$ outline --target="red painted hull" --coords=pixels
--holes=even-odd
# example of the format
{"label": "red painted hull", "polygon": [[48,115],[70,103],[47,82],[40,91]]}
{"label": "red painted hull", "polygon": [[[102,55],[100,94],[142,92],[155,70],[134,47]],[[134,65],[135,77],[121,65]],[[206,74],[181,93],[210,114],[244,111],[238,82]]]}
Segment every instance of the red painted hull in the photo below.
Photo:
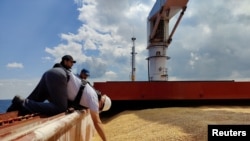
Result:
{"label": "red painted hull", "polygon": [[202,100],[200,99],[209,100],[222,100],[227,99],[231,100],[238,99],[250,99],[250,82],[221,81],[155,81],[151,82],[141,81],[134,82],[128,81],[112,81],[108,82],[95,82],[94,85],[95,88],[103,93],[108,95],[112,100]]}

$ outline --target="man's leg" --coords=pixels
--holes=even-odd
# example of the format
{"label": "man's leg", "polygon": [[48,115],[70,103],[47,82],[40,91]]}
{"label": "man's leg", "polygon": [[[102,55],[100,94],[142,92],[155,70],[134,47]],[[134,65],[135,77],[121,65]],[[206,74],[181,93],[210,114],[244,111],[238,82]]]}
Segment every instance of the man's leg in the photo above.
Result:
{"label": "man's leg", "polygon": [[39,113],[44,114],[50,116],[52,116],[60,113],[64,111],[60,111],[56,105],[52,103],[48,102],[38,102],[33,100],[27,99],[25,99],[24,105],[23,109],[25,109],[33,113]]}
{"label": "man's leg", "polygon": [[[47,90],[45,82],[44,75],[43,75],[41,79],[35,88],[32,92],[28,97],[28,99],[34,100],[40,102],[42,102],[46,100],[46,98],[48,98]],[[24,108],[22,108],[23,102],[24,100],[19,96],[17,95],[13,98],[12,103],[8,108],[6,112],[16,111],[20,111]]]}
{"label": "man's leg", "polygon": [[36,93],[31,94],[25,101],[24,107],[30,111],[32,112],[44,114],[49,115],[54,115],[66,111],[67,107],[67,78],[66,74],[64,70],[60,68],[55,68],[46,72],[43,76],[41,80],[40,86],[37,86],[41,89],[42,87],[42,90],[38,92],[39,96],[37,97],[42,97],[42,93],[40,92],[44,92],[44,94],[48,96],[49,100],[49,102],[41,102],[35,100],[34,97],[36,98]]}
{"label": "man's leg", "polygon": [[47,72],[45,72],[45,75],[44,73],[41,79],[35,88],[32,92],[27,98],[28,99],[40,102],[46,101],[44,100],[48,99],[48,93],[46,85],[45,76]]}

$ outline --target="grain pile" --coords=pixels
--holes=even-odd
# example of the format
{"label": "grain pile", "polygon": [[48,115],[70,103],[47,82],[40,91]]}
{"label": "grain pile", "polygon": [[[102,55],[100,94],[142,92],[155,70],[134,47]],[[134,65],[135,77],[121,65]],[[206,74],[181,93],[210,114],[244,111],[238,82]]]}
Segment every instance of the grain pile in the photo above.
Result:
{"label": "grain pile", "polygon": [[[162,108],[150,109],[131,111],[125,111],[118,114],[108,119],[103,119],[106,133],[110,141],[207,141],[207,124],[250,124],[250,106],[226,106],[228,107],[217,106],[209,107],[176,107]],[[100,141],[100,138],[96,132],[94,137],[94,141]]]}

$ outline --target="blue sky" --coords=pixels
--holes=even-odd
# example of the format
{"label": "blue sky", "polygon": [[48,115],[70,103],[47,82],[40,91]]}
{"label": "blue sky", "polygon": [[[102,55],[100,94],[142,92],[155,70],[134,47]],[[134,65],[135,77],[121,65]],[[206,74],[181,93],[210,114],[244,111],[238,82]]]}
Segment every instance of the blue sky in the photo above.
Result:
{"label": "blue sky", "polygon": [[[31,92],[38,82],[42,74],[48,69],[52,67],[54,63],[59,62],[62,56],[66,54],[71,54],[77,61],[72,70],[77,73],[84,67],[89,69],[91,74],[90,82],[103,81],[129,81],[131,70],[131,50],[132,44],[131,39],[132,35],[136,37],[136,81],[147,81],[147,40],[146,36],[147,32],[146,25],[148,15],[156,0],[128,0],[124,1],[110,0],[101,1],[99,0],[66,0],[68,1],[50,0],[0,0],[0,53],[1,57],[0,62],[0,99],[11,99],[16,93],[25,97]],[[250,81],[250,67],[249,63],[250,55],[249,39],[250,35],[250,0],[244,0],[239,1],[231,0],[221,0],[199,1],[190,0],[187,9],[181,22],[174,35],[173,40],[167,52],[171,58],[167,64],[168,72],[170,81],[179,80],[225,80]]]}
{"label": "blue sky", "polygon": [[34,1],[30,0],[26,1],[20,1],[16,0],[12,1],[4,0],[0,2],[0,15],[1,19],[0,30],[0,46],[1,58],[0,64],[2,68],[0,76],[1,79],[16,78],[20,79],[29,78],[33,78],[38,76],[53,64],[44,59],[48,56],[50,57],[54,57],[45,52],[45,47],[55,46],[61,42],[60,35],[61,33],[76,32],[78,27],[82,24],[80,22],[77,18],[79,13],[77,10],[77,5],[72,1],[64,1],[54,0]]}

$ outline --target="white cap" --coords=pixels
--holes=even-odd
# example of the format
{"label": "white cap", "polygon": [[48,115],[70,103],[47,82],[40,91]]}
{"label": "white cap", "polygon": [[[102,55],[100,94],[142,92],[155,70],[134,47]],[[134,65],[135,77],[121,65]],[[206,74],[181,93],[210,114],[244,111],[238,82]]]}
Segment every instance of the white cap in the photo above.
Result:
{"label": "white cap", "polygon": [[111,99],[106,95],[102,95],[105,96],[105,101],[104,106],[102,110],[103,111],[108,111],[110,109],[111,105]]}

